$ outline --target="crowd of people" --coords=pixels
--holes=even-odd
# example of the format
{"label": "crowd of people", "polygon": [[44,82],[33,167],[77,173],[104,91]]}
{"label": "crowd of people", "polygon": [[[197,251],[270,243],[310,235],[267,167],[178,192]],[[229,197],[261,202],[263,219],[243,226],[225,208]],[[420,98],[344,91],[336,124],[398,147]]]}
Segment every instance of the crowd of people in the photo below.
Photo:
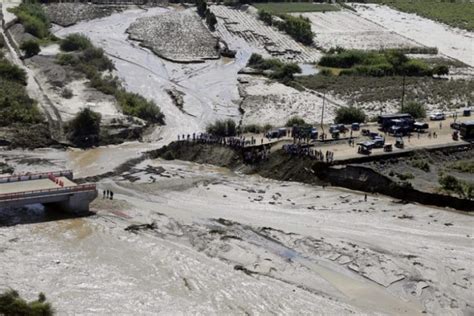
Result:
{"label": "crowd of people", "polygon": [[[206,133],[194,133],[190,134],[186,134],[178,135],[178,143],[183,141],[188,142],[208,144],[215,144],[227,146],[235,148],[242,148],[246,146],[255,145],[257,144],[257,139],[252,136],[249,138],[242,136],[223,137],[210,134]],[[260,144],[263,144],[264,139],[263,138],[260,140]]]}
{"label": "crowd of people", "polygon": [[334,152],[328,150],[324,153],[323,151],[312,148],[308,146],[304,146],[300,144],[286,144],[281,148],[288,154],[294,156],[305,157],[309,157],[315,160],[328,163],[332,163],[334,160]]}

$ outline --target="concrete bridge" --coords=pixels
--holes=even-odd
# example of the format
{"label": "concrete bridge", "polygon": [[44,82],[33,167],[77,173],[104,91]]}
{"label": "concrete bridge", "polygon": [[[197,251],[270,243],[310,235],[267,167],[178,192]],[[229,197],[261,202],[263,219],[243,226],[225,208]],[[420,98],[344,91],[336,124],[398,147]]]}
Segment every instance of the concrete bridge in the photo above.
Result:
{"label": "concrete bridge", "polygon": [[72,171],[57,171],[53,172],[30,174],[0,177],[0,208],[7,207],[19,207],[32,204],[42,204],[46,206],[54,206],[68,212],[77,213],[85,213],[89,211],[89,205],[98,195],[95,184],[90,184],[78,185],[73,182],[73,175]]}

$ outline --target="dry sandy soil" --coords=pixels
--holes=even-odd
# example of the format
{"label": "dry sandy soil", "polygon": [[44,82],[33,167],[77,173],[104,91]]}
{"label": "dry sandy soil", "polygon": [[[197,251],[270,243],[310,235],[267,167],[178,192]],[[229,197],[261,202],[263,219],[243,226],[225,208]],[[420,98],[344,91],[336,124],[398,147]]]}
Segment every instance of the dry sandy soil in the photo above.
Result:
{"label": "dry sandy soil", "polygon": [[350,11],[342,10],[344,11],[319,13],[321,12],[303,13],[302,15],[310,20],[312,25],[312,30],[315,34],[315,42],[317,46],[326,49],[341,47],[347,49],[361,49],[365,50],[413,47],[418,47],[423,46],[418,43],[402,36],[356,14]]}
{"label": "dry sandy soil", "polygon": [[194,9],[187,9],[189,10],[173,11],[155,16],[141,18],[131,24],[127,31],[130,35],[130,38],[141,42],[143,46],[148,47],[159,56],[171,61],[180,62],[197,62],[209,59],[216,59],[220,57],[217,47],[217,40],[209,31],[201,19],[196,13]]}
{"label": "dry sandy soil", "polygon": [[[402,205],[380,196],[369,196],[367,203],[361,194],[337,189],[312,187],[295,183],[271,181],[256,177],[240,176],[220,168],[186,163],[154,160],[144,162],[123,175],[101,181],[98,188],[114,190],[114,201],[99,199],[92,205],[97,215],[87,218],[42,222],[52,217],[51,212],[45,215],[39,207],[2,213],[1,221],[19,225],[0,228],[1,251],[0,288],[15,287],[28,298],[41,290],[46,293],[60,314],[83,313],[174,313],[238,314],[242,313],[325,314],[377,313],[397,315],[429,313],[458,315],[472,313],[472,252],[472,217],[452,212],[410,204]],[[136,224],[152,224],[147,226],[126,231],[126,227]]]}
{"label": "dry sandy soil", "polygon": [[[244,112],[242,118],[242,125],[257,124],[261,125],[270,124],[274,126],[284,126],[287,120],[292,116],[297,116],[302,117],[308,122],[316,123],[321,121],[323,101],[322,96],[317,94],[313,91],[300,91],[277,82],[273,82],[263,77],[257,76],[243,76],[239,79],[241,83],[239,88],[242,99],[241,107]],[[325,122],[332,122],[335,115],[335,109],[340,103],[336,103],[330,97],[326,97],[324,118]]]}

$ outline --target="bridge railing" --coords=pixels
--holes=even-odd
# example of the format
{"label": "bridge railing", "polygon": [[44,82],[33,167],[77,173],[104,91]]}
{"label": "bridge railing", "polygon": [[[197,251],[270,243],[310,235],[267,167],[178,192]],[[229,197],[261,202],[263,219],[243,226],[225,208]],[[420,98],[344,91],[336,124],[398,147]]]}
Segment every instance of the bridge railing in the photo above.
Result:
{"label": "bridge railing", "polygon": [[13,193],[0,194],[0,202],[2,201],[19,200],[34,196],[43,195],[56,194],[54,193],[63,194],[68,194],[76,192],[93,191],[97,190],[95,184],[86,184],[70,187],[66,187],[46,189],[33,190]]}
{"label": "bridge railing", "polygon": [[34,173],[18,174],[7,176],[0,176],[0,183],[14,182],[32,180],[47,178],[51,176],[52,175],[56,177],[60,177],[63,176],[67,177],[69,176],[72,180],[73,172],[70,170],[63,170],[61,171],[48,172],[38,173]]}

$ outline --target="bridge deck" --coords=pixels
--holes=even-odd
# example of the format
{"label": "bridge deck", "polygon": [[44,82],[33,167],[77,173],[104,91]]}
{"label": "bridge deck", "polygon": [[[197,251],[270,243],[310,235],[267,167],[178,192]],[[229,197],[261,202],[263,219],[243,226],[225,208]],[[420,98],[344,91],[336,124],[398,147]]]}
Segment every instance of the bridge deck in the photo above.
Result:
{"label": "bridge deck", "polygon": [[58,177],[56,178],[64,182],[64,186],[62,187],[51,180],[46,178],[47,179],[42,179],[23,181],[3,183],[0,183],[0,194],[8,194],[25,192],[30,191],[43,190],[64,188],[68,188],[77,186],[76,184],[65,177]]}

